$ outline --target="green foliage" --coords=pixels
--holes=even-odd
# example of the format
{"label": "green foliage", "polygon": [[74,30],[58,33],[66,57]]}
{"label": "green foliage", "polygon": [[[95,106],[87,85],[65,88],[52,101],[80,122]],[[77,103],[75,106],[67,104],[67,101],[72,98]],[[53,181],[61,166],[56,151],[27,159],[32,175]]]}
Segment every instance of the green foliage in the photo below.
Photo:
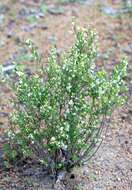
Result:
{"label": "green foliage", "polygon": [[[107,73],[104,69],[97,70],[94,64],[97,52],[97,40],[96,33],[91,30],[87,30],[78,28],[75,33],[76,37],[75,43],[68,53],[63,55],[58,64],[56,49],[52,49],[48,62],[48,66],[46,68],[42,68],[41,75],[35,74],[29,77],[24,72],[22,68],[16,68],[16,72],[18,76],[19,80],[15,87],[16,100],[14,102],[14,113],[12,113],[11,122],[11,128],[8,135],[10,144],[5,146],[5,153],[10,160],[22,158],[30,158],[38,161],[49,171],[54,173],[60,169],[64,169],[68,170],[78,164],[80,164],[87,160],[91,155],[100,136],[102,131],[102,121],[106,116],[111,114],[116,107],[123,104],[125,98],[122,95],[126,89],[123,79],[126,75],[126,71],[127,63],[126,59],[122,59],[121,63],[117,65],[110,76]],[[33,58],[39,63],[40,59],[36,49],[29,39],[27,43],[31,49]]]}
{"label": "green foliage", "polygon": [[45,5],[47,4],[42,3],[40,6],[40,11],[44,14],[46,14],[48,9],[49,8]]}

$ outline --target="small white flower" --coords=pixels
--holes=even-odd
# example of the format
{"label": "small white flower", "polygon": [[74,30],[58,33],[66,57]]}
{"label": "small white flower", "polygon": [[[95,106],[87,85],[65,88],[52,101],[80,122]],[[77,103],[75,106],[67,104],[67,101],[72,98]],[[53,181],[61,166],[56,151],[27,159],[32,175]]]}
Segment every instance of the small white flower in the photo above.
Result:
{"label": "small white flower", "polygon": [[53,142],[55,142],[56,138],[55,140],[55,137],[52,137],[51,140]]}
{"label": "small white flower", "polygon": [[70,104],[71,106],[74,104],[73,100],[70,100],[69,102],[69,106]]}

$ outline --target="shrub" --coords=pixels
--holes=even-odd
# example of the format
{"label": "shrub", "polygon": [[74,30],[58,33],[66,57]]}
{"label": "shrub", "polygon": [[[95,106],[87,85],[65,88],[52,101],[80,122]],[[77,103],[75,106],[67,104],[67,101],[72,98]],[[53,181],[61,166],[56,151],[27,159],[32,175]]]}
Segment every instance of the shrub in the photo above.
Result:
{"label": "shrub", "polygon": [[[63,169],[68,170],[77,165],[79,165],[91,158],[98,143],[102,132],[106,128],[103,124],[104,118],[112,113],[115,108],[123,103],[125,98],[123,94],[125,87],[123,80],[126,74],[127,63],[126,59],[122,59],[121,63],[116,65],[111,75],[108,75],[106,71],[103,69],[98,70],[94,65],[94,60],[96,57],[97,52],[96,39],[96,34],[93,30],[77,29],[75,33],[76,38],[75,43],[68,53],[61,56],[61,59],[58,64],[56,49],[52,49],[51,54],[49,58],[47,67],[41,69],[41,74],[34,74],[30,76],[26,75],[22,69],[15,69],[18,76],[18,81],[14,88],[16,96],[14,103],[14,108],[15,110],[11,117],[11,126],[8,134],[9,142],[4,147],[8,160],[25,159],[29,158],[38,162],[41,163],[48,172],[57,173],[58,170]],[[27,41],[32,51],[32,55],[36,61],[40,61],[38,54],[31,41]]]}

